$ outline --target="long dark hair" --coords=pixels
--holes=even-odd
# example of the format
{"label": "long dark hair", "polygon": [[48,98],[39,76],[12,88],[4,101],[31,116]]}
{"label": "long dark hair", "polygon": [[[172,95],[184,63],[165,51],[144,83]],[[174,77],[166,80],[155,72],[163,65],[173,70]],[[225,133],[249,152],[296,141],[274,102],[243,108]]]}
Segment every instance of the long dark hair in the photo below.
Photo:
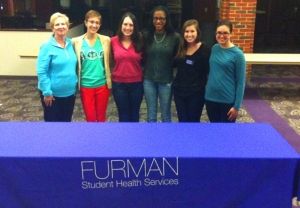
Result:
{"label": "long dark hair", "polygon": [[134,26],[132,36],[131,34],[131,39],[134,46],[135,52],[137,52],[137,53],[142,51],[142,39],[141,34],[140,34],[138,25],[136,17],[130,12],[126,12],[122,17],[119,23],[118,32],[117,30],[117,35],[120,41],[121,39],[122,41],[124,34],[122,32],[122,25],[124,21],[125,18],[128,17],[132,20]]}
{"label": "long dark hair", "polygon": [[195,26],[197,32],[196,43],[200,42],[201,36],[201,32],[199,28],[199,24],[197,20],[193,19],[189,20],[187,20],[182,27],[180,37],[180,41],[177,54],[175,58],[176,59],[181,59],[185,58],[186,53],[187,49],[187,42],[184,37],[185,32],[186,28],[193,25],[194,26]]}
{"label": "long dark hair", "polygon": [[147,34],[147,42],[149,46],[152,42],[153,42],[155,30],[156,29],[153,23],[153,19],[154,13],[158,11],[162,11],[164,12],[166,17],[164,29],[165,29],[167,35],[169,35],[174,34],[174,30],[172,25],[169,12],[167,8],[163,6],[158,6],[154,8],[150,13],[148,25]]}

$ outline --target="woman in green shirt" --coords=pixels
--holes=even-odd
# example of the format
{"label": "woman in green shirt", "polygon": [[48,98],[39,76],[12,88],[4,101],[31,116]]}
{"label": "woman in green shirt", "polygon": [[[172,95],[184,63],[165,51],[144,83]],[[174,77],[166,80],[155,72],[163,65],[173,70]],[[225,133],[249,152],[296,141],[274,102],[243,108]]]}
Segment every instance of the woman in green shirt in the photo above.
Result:
{"label": "woman in green shirt", "polygon": [[110,94],[111,84],[111,78],[109,61],[110,49],[110,38],[106,36],[97,33],[101,25],[101,15],[97,11],[91,10],[86,14],[84,23],[87,28],[87,33],[72,40],[78,60],[77,69],[78,67],[79,85],[81,93],[81,98],[87,122],[105,122],[106,118],[106,111]]}

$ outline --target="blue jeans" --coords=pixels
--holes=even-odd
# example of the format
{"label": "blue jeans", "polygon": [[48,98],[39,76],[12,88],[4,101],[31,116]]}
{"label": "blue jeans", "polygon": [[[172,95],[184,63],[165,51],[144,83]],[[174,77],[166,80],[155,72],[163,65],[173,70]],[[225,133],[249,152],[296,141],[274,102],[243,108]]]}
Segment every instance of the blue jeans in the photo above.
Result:
{"label": "blue jeans", "polygon": [[174,93],[174,99],[176,107],[179,122],[200,122],[200,120],[205,101],[204,94],[205,96],[205,89],[201,89],[203,90],[199,90],[188,96],[184,97]]}
{"label": "blue jeans", "polygon": [[119,118],[119,122],[139,122],[139,115],[140,107],[143,97],[143,83],[141,82],[127,83],[113,82],[112,85],[112,91],[116,105],[118,110]]}
{"label": "blue jeans", "polygon": [[171,111],[172,89],[172,83],[164,84],[145,79],[143,83],[144,87],[145,98],[147,107],[147,121],[150,122],[157,122],[158,104],[158,99],[159,97],[161,112],[161,118],[162,122],[172,122],[171,115]]}
{"label": "blue jeans", "polygon": [[228,118],[229,117],[227,114],[229,111],[234,105],[234,102],[233,104],[221,103],[207,100],[205,101],[207,114],[210,121],[211,122],[233,123],[235,123],[236,119],[229,121]]}

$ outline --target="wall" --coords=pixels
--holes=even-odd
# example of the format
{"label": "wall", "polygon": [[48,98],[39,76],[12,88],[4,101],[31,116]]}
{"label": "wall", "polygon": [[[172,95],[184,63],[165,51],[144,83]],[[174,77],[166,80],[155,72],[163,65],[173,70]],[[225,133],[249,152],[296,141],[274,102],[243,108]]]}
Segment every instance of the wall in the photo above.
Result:
{"label": "wall", "polygon": [[[0,76],[4,75],[13,76],[35,76],[35,66],[36,60],[31,58],[20,58],[18,54],[26,50],[31,50],[38,49],[41,43],[49,37],[51,33],[45,32],[35,32],[13,31],[0,31],[1,40],[0,43],[0,48],[3,50],[0,65]],[[246,53],[252,53],[253,51],[254,34],[256,11],[257,0],[220,0],[220,19],[228,19],[232,21],[234,25],[233,38],[233,43],[242,49]],[[70,38],[81,34],[81,31],[76,34],[73,34],[73,29],[69,30]],[[251,66],[247,65],[247,77],[249,77],[251,73]],[[83,30],[83,24],[82,27],[82,32]]]}
{"label": "wall", "polygon": [[200,0],[194,0],[194,8],[198,8],[193,10],[193,18],[197,19],[199,23],[200,29],[202,33],[201,41],[205,42],[208,46],[212,47],[216,42],[215,33],[215,29],[216,23],[219,18],[217,17],[218,11],[218,4],[217,0],[204,0],[198,1]]}
{"label": "wall", "polygon": [[[0,72],[0,76],[36,76],[36,57],[20,57],[20,54],[28,52],[36,53],[39,49],[40,45],[49,38],[52,33],[51,31],[44,32],[34,31],[0,31],[0,35],[1,39],[0,44],[1,51]],[[72,37],[78,36],[83,34],[83,24],[81,24],[69,30],[67,36],[71,38]]]}
{"label": "wall", "polygon": [[[220,5],[220,19],[225,19],[230,20],[233,24],[234,29],[233,30],[232,42],[236,45],[241,49],[242,49],[244,53],[253,53],[254,34],[256,14],[256,10],[257,0],[221,0]],[[251,75],[251,65],[247,65],[247,72],[246,76],[249,78]]]}

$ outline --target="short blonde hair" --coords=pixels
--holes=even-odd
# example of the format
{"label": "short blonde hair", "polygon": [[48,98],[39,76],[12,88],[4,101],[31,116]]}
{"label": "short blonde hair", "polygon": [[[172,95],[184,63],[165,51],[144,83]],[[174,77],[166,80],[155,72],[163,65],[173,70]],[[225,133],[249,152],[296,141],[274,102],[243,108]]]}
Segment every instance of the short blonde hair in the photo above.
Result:
{"label": "short blonde hair", "polygon": [[62,14],[58,12],[54,13],[50,18],[50,25],[52,29],[54,27],[54,23],[56,20],[57,19],[60,17],[64,18],[65,20],[66,25],[69,27],[70,23],[69,25],[69,18],[64,14]]}
{"label": "short blonde hair", "polygon": [[93,10],[91,10],[87,12],[85,16],[85,21],[87,21],[90,19],[88,18],[93,18],[94,17],[99,18],[100,24],[102,22],[102,18],[101,14],[97,11]]}

